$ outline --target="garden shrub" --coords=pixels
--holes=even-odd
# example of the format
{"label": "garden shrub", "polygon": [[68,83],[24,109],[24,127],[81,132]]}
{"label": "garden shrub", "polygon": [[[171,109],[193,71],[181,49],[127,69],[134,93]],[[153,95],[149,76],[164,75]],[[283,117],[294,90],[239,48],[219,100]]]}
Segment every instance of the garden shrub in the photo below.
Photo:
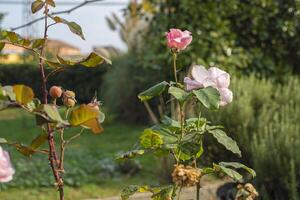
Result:
{"label": "garden shrub", "polygon": [[148,31],[145,35],[144,49],[141,53],[141,57],[147,61],[143,62],[149,67],[158,67],[164,72],[166,64],[170,65],[171,61],[168,56],[163,45],[163,34],[168,28],[178,27],[183,29],[187,29],[193,32],[194,45],[186,52],[187,58],[181,61],[182,66],[189,66],[193,61],[199,64],[208,65],[218,65],[223,67],[227,70],[246,69],[238,72],[244,73],[253,71],[264,76],[275,76],[280,80],[282,73],[293,71],[299,73],[299,55],[298,55],[300,40],[298,36],[300,31],[299,2],[295,0],[286,1],[272,0],[267,1],[263,0],[254,0],[202,1],[180,0],[167,1],[151,0],[153,4],[158,10],[153,15]]}
{"label": "garden shrub", "polygon": [[[300,166],[300,157],[298,152],[300,144],[300,127],[299,123],[300,117],[300,95],[299,91],[300,83],[299,79],[295,77],[290,77],[290,79],[286,84],[282,85],[269,81],[256,79],[253,75],[249,77],[237,78],[233,79],[232,88],[235,95],[233,103],[227,107],[222,112],[214,113],[207,113],[203,109],[204,114],[212,120],[217,121],[225,126],[226,130],[239,142],[244,153],[243,157],[246,163],[250,164],[256,170],[258,175],[256,180],[263,199],[292,199],[298,199],[300,192],[299,183],[300,173],[296,166]],[[220,160],[231,155],[216,150],[219,149],[211,145],[210,157],[216,160]]]}

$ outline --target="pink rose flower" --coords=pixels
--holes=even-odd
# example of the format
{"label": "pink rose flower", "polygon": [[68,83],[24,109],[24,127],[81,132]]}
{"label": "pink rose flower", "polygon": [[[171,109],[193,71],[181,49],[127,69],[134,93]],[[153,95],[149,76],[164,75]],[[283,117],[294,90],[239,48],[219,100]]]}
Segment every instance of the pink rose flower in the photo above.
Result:
{"label": "pink rose flower", "polygon": [[4,183],[7,182],[11,181],[15,172],[15,171],[12,166],[10,161],[10,157],[7,151],[2,150],[1,145],[0,147],[0,182]]}
{"label": "pink rose flower", "polygon": [[197,65],[193,66],[191,73],[192,77],[193,78],[187,77],[184,78],[184,82],[186,85],[186,89],[190,91],[190,90],[203,88],[208,87],[210,86],[215,88],[219,91],[220,95],[220,105],[223,106],[227,105],[228,103],[232,102],[233,96],[233,95],[232,91],[228,89],[228,88],[230,84],[230,75],[226,72],[216,67],[212,67],[207,70],[204,66]]}
{"label": "pink rose flower", "polygon": [[169,29],[171,30],[167,33],[166,34],[167,42],[167,46],[172,49],[176,49],[174,50],[179,51],[183,50],[191,43],[192,39],[191,32],[187,31],[188,30],[182,31],[179,29]]}

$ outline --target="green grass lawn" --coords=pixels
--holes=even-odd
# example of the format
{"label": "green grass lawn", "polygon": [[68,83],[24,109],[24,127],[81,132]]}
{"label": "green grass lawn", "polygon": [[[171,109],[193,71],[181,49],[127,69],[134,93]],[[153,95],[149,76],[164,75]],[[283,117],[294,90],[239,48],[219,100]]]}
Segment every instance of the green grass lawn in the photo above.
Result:
{"label": "green grass lawn", "polygon": [[[68,146],[66,154],[66,161],[65,166],[66,199],[73,200],[119,195],[121,189],[128,184],[144,184],[149,183],[156,184],[154,165],[156,161],[152,156],[146,156],[139,160],[142,170],[133,175],[128,173],[124,168],[138,168],[136,163],[129,163],[124,166],[114,160],[117,152],[129,150],[137,139],[139,134],[143,127],[118,123],[111,125],[104,125],[105,131],[100,135],[94,135],[87,131],[77,140]],[[16,170],[16,174],[13,181],[7,184],[0,184],[0,200],[51,200],[56,199],[57,195],[54,187],[52,187],[54,182],[50,172],[47,157],[43,155],[35,155],[31,158],[26,158],[10,146],[2,146],[11,153],[12,161]],[[0,136],[8,140],[19,141],[25,144],[30,144],[31,140],[42,131],[35,126],[35,119],[27,114],[23,114],[18,110],[14,109],[0,112]],[[69,131],[65,133],[67,138],[76,133],[76,129],[74,133]]]}

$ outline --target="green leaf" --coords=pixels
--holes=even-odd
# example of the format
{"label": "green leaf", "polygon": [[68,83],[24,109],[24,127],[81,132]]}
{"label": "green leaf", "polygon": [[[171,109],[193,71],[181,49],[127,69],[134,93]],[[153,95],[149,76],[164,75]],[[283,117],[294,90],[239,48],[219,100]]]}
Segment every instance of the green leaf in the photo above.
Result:
{"label": "green leaf", "polygon": [[35,13],[42,9],[44,5],[44,2],[40,0],[37,0],[33,2],[31,6],[31,9],[32,13]]}
{"label": "green leaf", "polygon": [[29,87],[24,85],[14,85],[13,87],[13,91],[16,97],[16,101],[20,104],[25,105],[29,103],[33,100],[34,96],[33,90]]}
{"label": "green leaf", "polygon": [[177,130],[181,128],[180,122],[177,121],[172,119],[173,118],[167,117],[169,116],[164,115],[161,121],[163,124],[164,125],[168,127],[169,128]]}
{"label": "green leaf", "polygon": [[54,105],[47,104],[43,104],[42,106],[42,110],[45,112],[48,117],[52,122],[56,122],[63,123],[64,121],[62,119],[56,106]]}
{"label": "green leaf", "polygon": [[218,129],[213,129],[215,130],[208,130],[208,132],[212,134],[217,140],[220,144],[221,144],[228,150],[234,153],[239,155],[241,158],[241,152],[237,144],[232,138],[228,137],[226,133],[222,130]]}
{"label": "green leaf", "polygon": [[189,93],[186,92],[182,89],[177,87],[171,86],[168,91],[168,93],[175,97],[180,103],[182,103],[189,97]]}
{"label": "green leaf", "polygon": [[134,193],[139,192],[144,192],[149,191],[149,190],[148,186],[141,186],[135,185],[131,185],[129,186],[128,186],[122,190],[121,195],[121,199],[124,200],[128,200],[130,196],[132,196]]}
{"label": "green leaf", "polygon": [[63,58],[59,56],[57,56],[57,58],[60,64],[65,65],[73,66],[76,65],[82,65],[86,67],[95,67],[105,62],[109,64],[111,64],[111,61],[108,59],[104,57],[93,52],[88,56],[80,60],[71,60]]}
{"label": "green leaf", "polygon": [[68,22],[65,24],[69,27],[70,31],[79,36],[84,40],[85,40],[85,38],[83,34],[81,26],[74,22]]}
{"label": "green leaf", "polygon": [[30,146],[32,149],[36,149],[43,145],[47,140],[48,136],[46,133],[43,133],[41,134],[35,138],[32,142]]}
{"label": "green leaf", "polygon": [[252,169],[241,163],[235,162],[220,162],[219,165],[226,167],[232,167],[237,169],[241,168],[245,170],[251,174],[253,178],[256,176],[256,172]]}
{"label": "green leaf", "polygon": [[161,94],[163,93],[161,92],[164,92],[168,84],[166,81],[164,81],[155,85],[143,92],[138,95],[138,97],[142,102],[145,101],[152,99],[152,98]]}
{"label": "green leaf", "polygon": [[6,32],[6,36],[10,42],[15,43],[18,41],[19,37],[15,32],[7,31]]}
{"label": "green leaf", "polygon": [[202,169],[201,168],[201,172],[203,175],[208,174],[214,173],[216,171],[212,168],[210,167],[206,167]]}
{"label": "green leaf", "polygon": [[56,69],[61,68],[61,67],[60,63],[47,60],[45,61],[46,63],[47,64],[51,67]]}
{"label": "green leaf", "polygon": [[236,181],[238,181],[242,179],[243,178],[242,175],[235,171],[235,170],[228,168],[225,167],[220,165],[214,164],[214,167],[215,171],[220,171],[224,173],[228,176],[235,180]]}
{"label": "green leaf", "polygon": [[90,120],[95,119],[99,116],[99,112],[87,105],[83,104],[76,108],[71,111],[69,121],[72,126],[77,126],[81,125]]}
{"label": "green leaf", "polygon": [[155,194],[152,195],[152,200],[163,200],[172,199],[171,196],[172,198],[173,190],[173,186],[171,185],[167,186],[165,186],[160,188],[160,191],[155,193]]}
{"label": "green leaf", "polygon": [[23,38],[19,40],[18,43],[19,44],[25,47],[28,47],[31,43],[32,42],[28,39],[25,39]]}
{"label": "green leaf", "polygon": [[0,144],[8,143],[7,142],[7,140],[3,138],[0,138]]}
{"label": "green leaf", "polygon": [[140,149],[136,150],[134,150],[123,153],[118,154],[116,158],[116,159],[120,160],[121,159],[130,159],[135,157],[139,155],[143,155],[145,152],[144,150]]}
{"label": "green leaf", "polygon": [[45,44],[45,39],[37,39],[33,40],[32,48],[39,48]]}
{"label": "green leaf", "polygon": [[54,7],[56,6],[54,0],[46,0],[46,3],[51,6]]}
{"label": "green leaf", "polygon": [[219,107],[220,98],[220,94],[219,94],[218,90],[212,87],[208,87],[206,88],[205,88],[197,90],[193,90],[193,92],[198,100],[207,108],[210,109],[218,109]]}
{"label": "green leaf", "polygon": [[153,149],[158,148],[163,144],[163,140],[161,135],[157,132],[151,129],[145,129],[141,136],[140,137],[140,142],[141,146],[145,148],[149,148]]}
{"label": "green leaf", "polygon": [[13,86],[3,86],[2,88],[2,92],[4,96],[6,96],[12,101],[16,101],[16,95],[13,90]]}
{"label": "green leaf", "polygon": [[0,42],[0,52],[4,49],[5,45],[5,43],[4,42]]}
{"label": "green leaf", "polygon": [[82,65],[86,67],[94,67],[105,62],[109,64],[112,64],[110,60],[104,57],[93,52],[91,53],[90,54],[90,55],[78,63],[78,64]]}
{"label": "green leaf", "polygon": [[202,155],[203,151],[203,149],[202,142],[198,143],[192,141],[190,142],[183,142],[179,147],[180,151],[192,157],[195,156],[198,158]]}

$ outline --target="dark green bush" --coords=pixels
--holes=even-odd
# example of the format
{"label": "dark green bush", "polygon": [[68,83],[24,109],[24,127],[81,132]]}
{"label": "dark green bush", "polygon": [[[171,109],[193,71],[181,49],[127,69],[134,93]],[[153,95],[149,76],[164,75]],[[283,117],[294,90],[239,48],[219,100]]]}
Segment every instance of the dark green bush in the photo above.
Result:
{"label": "dark green bush", "polygon": [[[300,173],[299,169],[300,163],[300,156],[299,152],[300,142],[300,92],[299,94],[300,83],[299,78],[291,77],[287,84],[281,85],[269,81],[256,79],[253,75],[252,77],[235,79],[231,83],[234,95],[234,101],[217,113],[210,113],[203,111],[204,115],[206,115],[213,121],[224,125],[231,137],[237,139],[239,145],[244,153],[243,158],[247,162],[256,170],[257,174],[256,182],[263,199],[271,200],[298,199],[300,194]],[[224,157],[235,159],[232,154],[226,154],[218,147],[211,146],[210,157],[214,160],[219,160]]]}
{"label": "dark green bush", "polygon": [[300,71],[299,58],[300,37],[299,39],[300,28],[299,1],[295,0],[284,1],[280,0],[218,0],[214,1],[206,0],[202,1],[184,0],[174,0],[170,1],[152,0],[159,10],[158,12],[154,13],[154,17],[150,24],[149,30],[145,35],[145,42],[141,57],[145,62],[143,63],[149,67],[159,67],[161,71],[165,71],[165,66],[171,62],[170,57],[168,54],[164,34],[168,29],[173,28],[187,29],[193,33],[193,42],[184,54],[186,54],[182,60],[180,66],[184,67],[194,63],[209,65],[219,65],[228,70],[233,71],[237,69],[248,69],[239,72],[243,73],[253,71],[264,76],[277,76],[280,80],[282,73],[287,73],[291,71]]}
{"label": "dark green bush", "polygon": [[[76,99],[81,102],[89,102],[97,91],[100,101],[101,99],[102,91],[99,89],[102,83],[102,79],[105,72],[106,72],[107,66],[102,66],[99,68],[87,69],[83,67],[78,66],[74,66],[71,70],[66,70],[59,73],[50,78],[49,81],[48,87],[51,87],[53,85],[59,85],[66,89],[73,88],[76,93]],[[40,88],[41,82],[39,74],[39,69],[37,65],[31,64],[17,64],[13,65],[0,65],[0,82],[2,85],[23,84],[27,85],[33,88],[35,93],[39,98],[40,94]],[[45,71],[49,72],[50,68]]]}

